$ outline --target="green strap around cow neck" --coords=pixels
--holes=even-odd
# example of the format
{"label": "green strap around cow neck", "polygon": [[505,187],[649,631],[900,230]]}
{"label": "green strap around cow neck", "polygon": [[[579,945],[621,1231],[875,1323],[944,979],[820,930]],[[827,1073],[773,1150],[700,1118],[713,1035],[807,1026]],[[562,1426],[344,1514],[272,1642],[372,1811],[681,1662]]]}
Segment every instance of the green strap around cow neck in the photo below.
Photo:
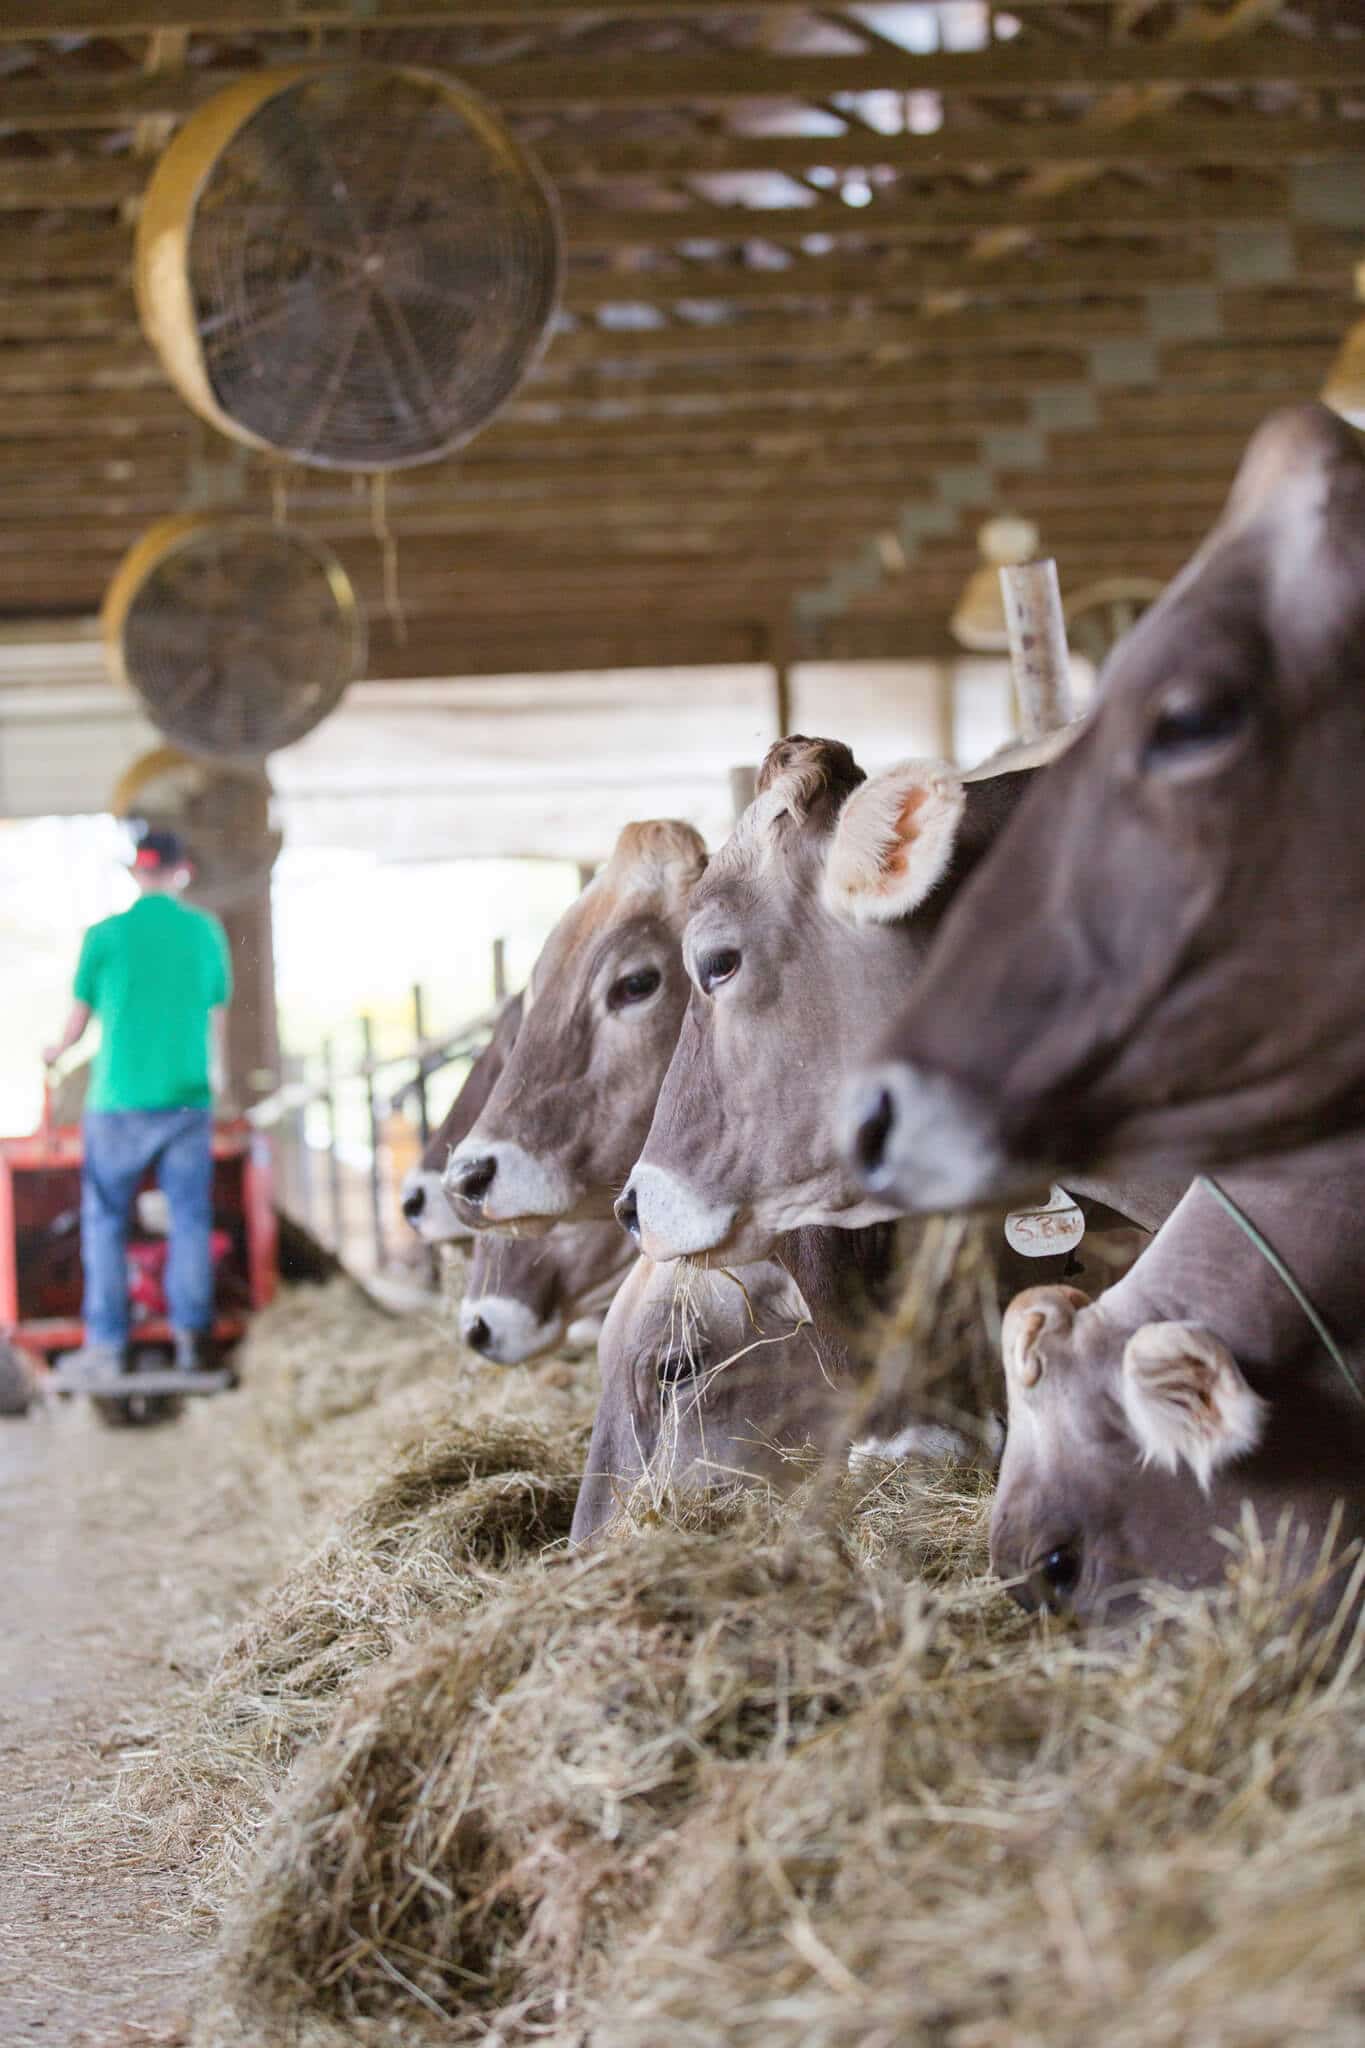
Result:
{"label": "green strap around cow neck", "polygon": [[1299,1305],[1356,1401],[1365,1408],[1365,1396],[1343,1353],[1316,1308],[1285,1262],[1250,1218],[1212,1177],[1206,1174],[1198,1177],[1198,1183],[1211,1194],[1243,1232],[1276,1274]]}

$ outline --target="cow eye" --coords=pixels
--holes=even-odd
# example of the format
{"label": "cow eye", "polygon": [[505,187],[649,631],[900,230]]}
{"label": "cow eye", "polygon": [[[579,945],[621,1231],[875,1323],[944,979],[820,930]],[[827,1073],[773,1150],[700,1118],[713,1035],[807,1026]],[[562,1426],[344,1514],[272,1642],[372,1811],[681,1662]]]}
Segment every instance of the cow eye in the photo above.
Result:
{"label": "cow eye", "polygon": [[734,978],[741,964],[741,954],[737,949],[727,947],[715,949],[703,955],[698,964],[698,980],[703,993],[710,994],[719,986]]}
{"label": "cow eye", "polygon": [[1159,710],[1149,732],[1144,753],[1144,766],[1149,769],[1195,768],[1233,740],[1248,726],[1251,713],[1250,697],[1245,692],[1230,688],[1212,692],[1181,692],[1170,695]]}
{"label": "cow eye", "polygon": [[1042,1589],[1044,1604],[1058,1609],[1068,1605],[1080,1582],[1081,1564],[1079,1550],[1072,1543],[1053,1548],[1041,1558],[1035,1568],[1035,1576]]}
{"label": "cow eye", "polygon": [[660,1356],[657,1362],[657,1377],[660,1385],[667,1388],[675,1387],[688,1380],[695,1379],[701,1368],[701,1358],[686,1352],[670,1351]]}
{"label": "cow eye", "polygon": [[608,992],[608,1004],[611,1009],[616,1010],[643,1002],[660,987],[662,977],[659,969],[651,967],[628,973],[618,978],[611,986]]}

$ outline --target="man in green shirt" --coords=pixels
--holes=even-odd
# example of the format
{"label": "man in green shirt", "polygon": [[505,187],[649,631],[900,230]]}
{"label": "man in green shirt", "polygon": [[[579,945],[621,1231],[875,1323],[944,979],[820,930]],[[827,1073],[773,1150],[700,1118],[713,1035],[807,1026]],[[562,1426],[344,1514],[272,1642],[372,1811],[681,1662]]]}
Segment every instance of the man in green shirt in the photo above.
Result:
{"label": "man in green shirt", "polygon": [[81,1233],[84,1286],[85,1345],[79,1366],[95,1374],[123,1364],[128,1338],[127,1234],[131,1206],[144,1175],[153,1167],[171,1212],[166,1291],[179,1368],[205,1364],[213,1317],[211,1048],[217,1058],[224,1010],[231,997],[231,973],[225,935],[217,919],[177,900],[190,874],[185,850],[174,833],[152,831],[141,837],[132,869],[140,895],[133,907],[90,928],[84,938],[74,984],[74,1003],[61,1039],[44,1052],[50,1066],[79,1041],[93,1015],[101,1026],[84,1120]]}

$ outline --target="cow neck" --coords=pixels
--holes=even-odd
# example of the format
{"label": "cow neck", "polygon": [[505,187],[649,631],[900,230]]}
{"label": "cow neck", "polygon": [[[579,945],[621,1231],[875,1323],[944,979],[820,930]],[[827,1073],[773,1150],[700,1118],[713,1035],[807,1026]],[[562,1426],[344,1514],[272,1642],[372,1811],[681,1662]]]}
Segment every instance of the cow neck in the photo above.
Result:
{"label": "cow neck", "polygon": [[[1328,1372],[1335,1372],[1304,1308],[1207,1182],[1195,1181],[1133,1269],[1101,1299],[1104,1318],[1130,1330],[1151,1321],[1182,1321],[1205,1325],[1223,1339],[1248,1374],[1269,1377],[1317,1358]],[[1355,1219],[1365,1205],[1365,1137],[1355,1136],[1221,1174],[1217,1184],[1287,1268],[1342,1351],[1358,1385],[1365,1384],[1365,1265],[1355,1247]]]}

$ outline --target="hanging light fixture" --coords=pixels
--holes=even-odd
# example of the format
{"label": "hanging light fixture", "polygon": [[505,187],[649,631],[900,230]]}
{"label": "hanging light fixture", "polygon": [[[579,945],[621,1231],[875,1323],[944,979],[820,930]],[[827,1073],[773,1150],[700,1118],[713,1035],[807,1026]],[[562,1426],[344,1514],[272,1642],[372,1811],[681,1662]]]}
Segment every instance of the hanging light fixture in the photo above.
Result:
{"label": "hanging light fixture", "polygon": [[[1322,390],[1323,401],[1358,429],[1365,429],[1365,316],[1349,328]],[[1355,282],[1357,298],[1365,303],[1365,260],[1356,266]]]}
{"label": "hanging light fixture", "polygon": [[1040,534],[1033,522],[1015,516],[1000,516],[987,521],[978,531],[979,564],[969,577],[950,622],[950,630],[960,645],[975,653],[1009,652],[1009,637],[1000,585],[1000,569],[1037,558],[1040,550]]}

